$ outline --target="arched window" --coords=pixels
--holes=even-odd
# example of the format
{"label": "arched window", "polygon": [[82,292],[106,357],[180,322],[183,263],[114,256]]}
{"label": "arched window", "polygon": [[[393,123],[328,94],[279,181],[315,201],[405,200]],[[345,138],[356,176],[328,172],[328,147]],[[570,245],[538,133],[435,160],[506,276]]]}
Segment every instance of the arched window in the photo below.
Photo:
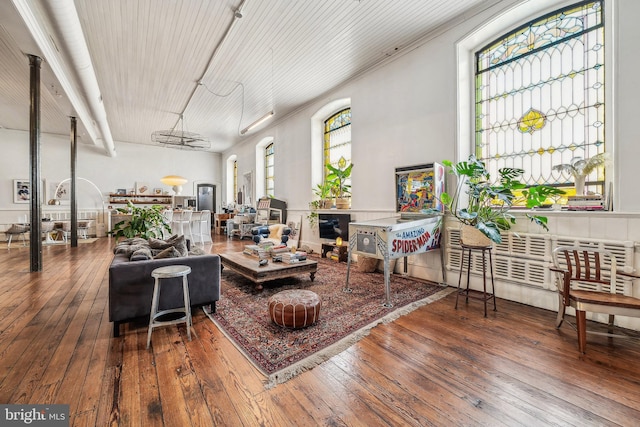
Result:
{"label": "arched window", "polygon": [[234,160],[233,165],[233,185],[234,203],[238,203],[238,165],[237,160]]}
{"label": "arched window", "polygon": [[[478,158],[483,159],[494,177],[500,167],[524,168],[526,184],[547,184],[565,188],[570,196],[573,189],[573,178],[551,169],[556,165],[569,164],[579,158],[586,159],[605,151],[605,131],[604,25],[602,1],[589,1],[572,5],[537,18],[500,37],[476,52],[475,97],[475,153]],[[604,168],[598,168],[587,177],[587,189],[604,195]]]}
{"label": "arched window", "polygon": [[275,181],[274,172],[274,158],[275,160],[274,151],[274,143],[273,142],[264,147],[265,178],[265,195],[273,197],[274,195],[274,186]]}
{"label": "arched window", "polygon": [[[351,108],[346,108],[330,116],[324,123],[324,138],[323,151],[324,165],[330,164],[338,168],[338,162],[342,156],[346,161],[348,165],[351,161]],[[324,177],[328,173],[325,167]]]}

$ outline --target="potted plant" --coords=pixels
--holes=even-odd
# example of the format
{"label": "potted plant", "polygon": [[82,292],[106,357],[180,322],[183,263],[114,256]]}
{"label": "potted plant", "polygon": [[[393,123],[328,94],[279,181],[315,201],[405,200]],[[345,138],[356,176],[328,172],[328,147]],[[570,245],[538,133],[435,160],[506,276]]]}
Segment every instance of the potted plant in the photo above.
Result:
{"label": "potted plant", "polygon": [[308,222],[311,229],[314,229],[318,222],[318,218],[319,218],[317,210],[321,208],[322,208],[322,200],[315,200],[309,203],[310,211],[307,217]]}
{"label": "potted plant", "polygon": [[319,204],[318,208],[323,209],[330,209],[333,203],[331,195],[332,195],[332,182],[326,180],[322,183],[317,185],[315,189],[313,190],[315,195],[319,198]]}
{"label": "potted plant", "polygon": [[609,153],[600,153],[588,159],[583,159],[578,157],[571,160],[569,164],[562,164],[554,166],[552,169],[556,171],[565,172],[570,174],[574,177],[575,190],[575,194],[579,196],[584,194],[585,178],[599,166],[607,164],[610,158]]}
{"label": "potted plant", "polygon": [[347,165],[347,162],[345,158],[341,157],[338,162],[338,168],[328,163],[326,166],[330,173],[326,176],[325,181],[330,183],[331,190],[336,198],[336,208],[341,209],[345,209],[349,208],[349,198],[351,191],[351,186],[346,182],[350,177],[353,166],[352,162]]}
{"label": "potted plant", "polygon": [[[466,244],[477,246],[488,246],[492,241],[498,243],[502,241],[500,231],[508,231],[517,219],[509,211],[515,201],[520,197],[524,198],[526,207],[530,209],[540,206],[550,197],[565,193],[561,190],[547,185],[540,185],[528,187],[518,179],[524,171],[516,168],[503,168],[498,171],[500,177],[496,183],[491,181],[489,172],[482,161],[470,156],[468,160],[459,162],[455,164],[446,160],[442,162],[450,173],[455,174],[458,180],[454,194],[442,193],[441,201],[463,225],[470,226],[461,230],[461,240]],[[548,230],[546,217],[538,215],[525,214],[531,221]],[[472,241],[467,233],[481,232],[486,238],[485,242]],[[461,207],[461,199],[464,192],[468,195],[468,201],[465,207]],[[520,192],[523,196],[517,196],[515,192]]]}
{"label": "potted plant", "polygon": [[117,238],[123,237],[127,238],[140,237],[147,239],[152,237],[157,238],[161,238],[163,234],[163,230],[171,234],[172,230],[162,212],[164,208],[160,205],[153,205],[149,207],[139,207],[128,201],[127,208],[116,208],[119,213],[131,214],[131,219],[121,221],[115,224],[109,234]]}

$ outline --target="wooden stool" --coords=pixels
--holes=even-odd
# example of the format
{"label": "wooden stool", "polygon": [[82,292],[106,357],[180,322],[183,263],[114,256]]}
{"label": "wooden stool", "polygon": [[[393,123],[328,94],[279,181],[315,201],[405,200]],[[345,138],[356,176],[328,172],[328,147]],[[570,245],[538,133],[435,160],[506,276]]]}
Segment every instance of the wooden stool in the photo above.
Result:
{"label": "wooden stool", "polygon": [[[188,339],[191,340],[191,335],[190,328],[192,324],[188,282],[187,276],[191,271],[191,267],[184,265],[171,265],[160,267],[153,270],[151,274],[155,279],[147,341],[147,350],[150,346],[152,330],[157,327],[181,323],[186,323]],[[160,297],[161,279],[175,278],[182,277],[182,283],[184,303],[183,307],[158,311]],[[159,318],[172,313],[181,313],[184,315],[176,319],[162,320]]]}
{"label": "wooden stool", "polygon": [[[493,298],[494,307],[494,311],[497,311],[495,296],[494,281],[492,257],[492,245],[486,246],[472,246],[462,244],[462,251],[460,272],[455,307],[456,310],[458,306],[458,298],[462,293],[466,298],[465,302],[468,303],[469,298],[478,299],[484,301],[484,317],[487,317],[487,301]],[[470,277],[471,257],[473,251],[482,251],[483,289],[482,292],[471,290],[469,288]],[[461,289],[461,281],[463,272],[465,251],[468,251],[467,270],[467,280],[466,289]],[[486,269],[487,265],[486,260],[486,255],[487,251],[489,256],[489,268],[491,276],[491,293],[487,293],[486,284]]]}

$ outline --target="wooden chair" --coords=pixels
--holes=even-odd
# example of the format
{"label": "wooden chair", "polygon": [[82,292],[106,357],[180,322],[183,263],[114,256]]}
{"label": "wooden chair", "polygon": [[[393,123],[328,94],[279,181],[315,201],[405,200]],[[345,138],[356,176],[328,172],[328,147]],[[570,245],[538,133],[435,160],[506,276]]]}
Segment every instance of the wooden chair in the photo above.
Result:
{"label": "wooden chair", "polygon": [[[609,333],[603,335],[618,337],[629,337],[626,335],[613,333],[615,315],[635,317],[640,317],[640,298],[633,297],[632,280],[640,277],[618,269],[615,256],[609,251],[591,247],[578,247],[560,246],[553,251],[553,258],[554,264],[550,269],[559,275],[561,280],[558,287],[559,297],[559,306],[556,324],[556,328],[560,327],[565,319],[565,311],[568,306],[574,307],[576,311],[576,327],[580,353],[586,353],[586,332],[597,333],[586,329],[586,312],[609,314]],[[617,276],[623,276],[623,280],[619,281]]]}

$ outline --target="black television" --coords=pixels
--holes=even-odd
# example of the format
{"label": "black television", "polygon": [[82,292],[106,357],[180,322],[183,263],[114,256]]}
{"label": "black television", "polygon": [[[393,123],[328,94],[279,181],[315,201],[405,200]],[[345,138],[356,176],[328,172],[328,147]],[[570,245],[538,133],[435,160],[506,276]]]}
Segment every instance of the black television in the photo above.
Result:
{"label": "black television", "polygon": [[329,239],[334,240],[338,237],[342,237],[343,241],[348,241],[348,225],[351,221],[351,214],[333,213],[319,213],[318,217],[319,235],[320,239]]}

